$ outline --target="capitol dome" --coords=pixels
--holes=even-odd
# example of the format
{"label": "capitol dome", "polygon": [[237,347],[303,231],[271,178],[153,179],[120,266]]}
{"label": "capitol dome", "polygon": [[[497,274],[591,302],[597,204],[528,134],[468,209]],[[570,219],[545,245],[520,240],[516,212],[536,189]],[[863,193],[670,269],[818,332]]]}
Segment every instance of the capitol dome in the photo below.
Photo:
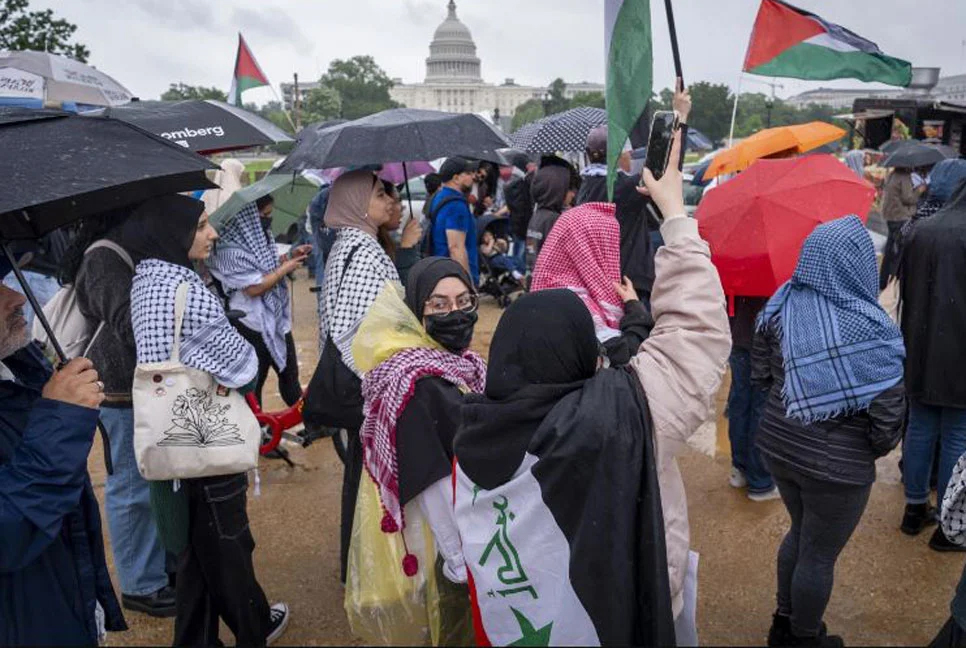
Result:
{"label": "capitol dome", "polygon": [[430,55],[426,60],[427,71],[426,76],[426,83],[481,83],[481,61],[476,55],[476,47],[469,29],[457,18],[455,0],[450,0],[448,6],[448,15],[435,32],[433,40],[430,45]]}

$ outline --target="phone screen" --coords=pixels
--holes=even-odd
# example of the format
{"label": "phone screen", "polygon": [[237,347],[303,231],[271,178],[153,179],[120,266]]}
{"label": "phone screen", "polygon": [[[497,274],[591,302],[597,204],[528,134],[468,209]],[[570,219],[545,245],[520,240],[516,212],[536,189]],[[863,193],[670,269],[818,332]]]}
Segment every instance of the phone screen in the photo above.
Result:
{"label": "phone screen", "polygon": [[653,116],[650,134],[648,142],[645,165],[651,172],[655,179],[660,179],[664,174],[668,164],[674,131],[677,119],[673,111],[656,111]]}

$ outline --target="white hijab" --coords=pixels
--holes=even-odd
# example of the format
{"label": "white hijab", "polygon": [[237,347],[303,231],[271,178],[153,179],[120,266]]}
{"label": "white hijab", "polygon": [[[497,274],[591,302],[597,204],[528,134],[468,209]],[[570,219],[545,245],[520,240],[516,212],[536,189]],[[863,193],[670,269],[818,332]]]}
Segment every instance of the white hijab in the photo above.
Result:
{"label": "white hijab", "polygon": [[219,188],[205,191],[202,197],[206,213],[212,214],[228,200],[234,192],[242,188],[242,175],[245,169],[244,164],[237,159],[229,158],[221,162],[221,169],[215,172],[212,180]]}

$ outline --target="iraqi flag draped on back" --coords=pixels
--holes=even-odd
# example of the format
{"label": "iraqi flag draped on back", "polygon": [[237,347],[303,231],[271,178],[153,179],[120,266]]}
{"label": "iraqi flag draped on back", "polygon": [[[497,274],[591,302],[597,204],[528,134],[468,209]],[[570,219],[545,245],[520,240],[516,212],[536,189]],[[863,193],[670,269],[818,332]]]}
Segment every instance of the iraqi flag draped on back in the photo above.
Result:
{"label": "iraqi flag draped on back", "polygon": [[906,87],[911,81],[911,66],[909,62],[885,55],[876,44],[839,25],[829,22],[818,16],[778,0],[762,0],[749,43],[743,70],[757,75],[817,80],[848,78]]}
{"label": "iraqi flag draped on back", "polygon": [[[479,645],[671,645],[675,643],[661,505],[649,416],[644,395],[634,376],[624,369],[606,369],[580,385],[534,386],[545,391],[537,396],[527,388],[507,401],[494,401],[471,395],[462,410],[463,422],[456,442],[455,509],[470,580]],[[546,389],[558,390],[547,398]]]}
{"label": "iraqi flag draped on back", "polygon": [[242,35],[238,34],[238,48],[233,78],[228,100],[229,105],[242,105],[241,95],[246,90],[271,85],[255,59]]}

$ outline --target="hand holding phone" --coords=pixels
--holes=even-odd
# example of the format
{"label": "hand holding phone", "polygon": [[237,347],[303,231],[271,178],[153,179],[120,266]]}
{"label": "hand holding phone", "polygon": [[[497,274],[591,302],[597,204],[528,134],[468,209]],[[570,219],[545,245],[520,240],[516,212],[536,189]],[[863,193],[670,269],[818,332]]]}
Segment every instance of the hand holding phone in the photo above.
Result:
{"label": "hand holding phone", "polygon": [[[674,164],[667,168],[661,179],[655,178],[651,170],[645,166],[641,179],[646,188],[638,188],[639,193],[650,196],[659,210],[662,218],[666,219],[686,215],[683,193],[683,177],[678,165]],[[679,159],[681,146],[681,131],[677,130],[671,139],[669,154],[671,159]]]}
{"label": "hand holding phone", "polygon": [[678,129],[679,119],[676,113],[671,111],[656,111],[653,116],[650,134],[648,142],[645,164],[645,168],[650,170],[655,179],[660,179],[666,172],[671,156],[671,141]]}

